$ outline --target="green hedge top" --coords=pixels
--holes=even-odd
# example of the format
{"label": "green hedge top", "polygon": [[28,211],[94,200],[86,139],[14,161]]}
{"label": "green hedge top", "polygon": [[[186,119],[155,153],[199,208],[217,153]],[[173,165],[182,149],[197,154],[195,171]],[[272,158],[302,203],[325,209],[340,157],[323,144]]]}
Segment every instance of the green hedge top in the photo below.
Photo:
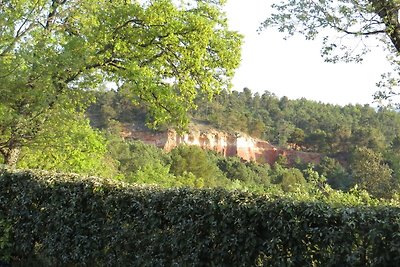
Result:
{"label": "green hedge top", "polygon": [[27,264],[33,261],[50,266],[64,265],[75,266],[290,266],[398,266],[400,262],[400,209],[395,207],[335,207],[319,202],[299,202],[242,192],[230,192],[225,190],[161,189],[154,187],[132,186],[110,180],[91,177],[45,173],[2,171],[0,175],[0,216],[11,224],[10,246],[11,259],[13,263]]}

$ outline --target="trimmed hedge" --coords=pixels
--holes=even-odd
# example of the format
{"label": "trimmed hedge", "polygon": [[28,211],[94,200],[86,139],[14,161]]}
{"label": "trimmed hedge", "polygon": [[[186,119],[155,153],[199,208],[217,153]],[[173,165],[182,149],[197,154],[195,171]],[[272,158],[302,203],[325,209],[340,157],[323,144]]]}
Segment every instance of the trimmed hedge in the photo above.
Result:
{"label": "trimmed hedge", "polygon": [[11,224],[10,242],[12,265],[71,266],[400,266],[400,209],[392,207],[332,207],[324,203],[297,202],[281,199],[270,199],[266,196],[221,190],[170,189],[166,190],[151,187],[131,186],[109,180],[48,173],[18,172],[4,172],[0,173],[0,212]]}

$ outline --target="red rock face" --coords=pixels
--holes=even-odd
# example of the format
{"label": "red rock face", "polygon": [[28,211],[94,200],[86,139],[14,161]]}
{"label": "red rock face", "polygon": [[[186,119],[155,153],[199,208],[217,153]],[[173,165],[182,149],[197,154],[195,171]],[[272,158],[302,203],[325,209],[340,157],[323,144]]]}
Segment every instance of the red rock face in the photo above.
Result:
{"label": "red rock face", "polygon": [[130,139],[140,140],[147,144],[151,144],[163,149],[168,152],[177,146],[182,144],[199,146],[204,149],[213,150],[224,156],[238,156],[247,161],[255,161],[259,163],[267,163],[271,165],[275,163],[280,154],[287,158],[289,164],[291,165],[298,161],[305,163],[311,163],[318,164],[322,158],[321,154],[304,152],[287,149],[282,149],[274,146],[268,142],[260,139],[253,138],[247,135],[240,133],[231,134],[213,129],[201,130],[190,130],[187,134],[179,135],[175,130],[169,130],[165,132],[158,132],[154,133],[149,131],[140,131],[127,129],[121,133],[123,138]]}

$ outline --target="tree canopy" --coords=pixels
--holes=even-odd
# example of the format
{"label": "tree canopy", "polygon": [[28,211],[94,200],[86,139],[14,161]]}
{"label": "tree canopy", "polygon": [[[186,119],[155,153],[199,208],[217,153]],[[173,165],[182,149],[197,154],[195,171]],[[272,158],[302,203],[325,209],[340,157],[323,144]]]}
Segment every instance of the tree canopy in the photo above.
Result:
{"label": "tree canopy", "polygon": [[[327,34],[323,38],[323,46],[321,52],[326,61],[331,62],[346,61],[344,62],[354,61],[359,62],[363,60],[363,56],[368,52],[372,46],[368,39],[372,37],[379,41],[388,52],[388,59],[392,64],[394,68],[394,72],[390,74],[383,74],[383,80],[377,85],[390,90],[385,93],[379,93],[375,96],[379,98],[386,98],[400,93],[393,90],[399,85],[399,76],[397,75],[400,70],[399,60],[400,50],[400,23],[399,19],[400,1],[396,0],[340,0],[336,1],[326,0],[318,0],[314,1],[304,0],[290,0],[271,5],[275,11],[266,19],[262,25],[264,27],[277,27],[279,31],[286,33],[290,36],[296,33],[303,34],[307,40],[314,39],[321,33]],[[333,30],[341,34],[339,36],[326,31],[326,29]],[[349,42],[349,40],[357,39],[357,42]]]}
{"label": "tree canopy", "polygon": [[397,187],[396,181],[392,177],[392,171],[387,164],[383,163],[383,158],[381,154],[373,151],[372,149],[364,148],[356,148],[352,160],[351,167],[353,175],[357,183],[362,189],[367,189],[373,196],[380,197],[387,197],[392,195],[392,191],[396,189]]}
{"label": "tree canopy", "polygon": [[211,94],[229,86],[234,70],[238,66],[240,59],[241,35],[227,29],[226,19],[221,9],[225,1],[206,0],[190,1],[154,0],[145,1],[43,0],[33,1],[21,0],[1,1],[0,13],[0,151],[6,164],[15,165],[21,148],[36,142],[51,129],[51,123],[63,123],[56,120],[61,113],[70,114],[82,111],[91,99],[86,92],[98,88],[105,83],[112,82],[119,88],[124,88],[127,97],[134,101],[144,101],[155,119],[154,124],[166,121],[171,121],[183,124],[187,122],[186,111],[193,106],[193,98],[200,92]]}

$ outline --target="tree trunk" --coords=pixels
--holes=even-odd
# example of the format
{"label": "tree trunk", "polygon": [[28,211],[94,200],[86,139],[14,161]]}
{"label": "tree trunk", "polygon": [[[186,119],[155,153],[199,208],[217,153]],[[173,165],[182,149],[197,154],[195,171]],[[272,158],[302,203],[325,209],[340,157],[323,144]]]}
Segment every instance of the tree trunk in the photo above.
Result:
{"label": "tree trunk", "polygon": [[20,152],[21,151],[20,147],[13,147],[15,148],[10,148],[4,156],[4,160],[6,167],[13,169],[15,169],[19,158]]}
{"label": "tree trunk", "polygon": [[383,21],[386,27],[386,32],[392,43],[397,51],[400,52],[400,28],[399,13],[400,7],[397,2],[393,0],[389,1],[385,0],[372,0],[370,1],[375,11]]}

